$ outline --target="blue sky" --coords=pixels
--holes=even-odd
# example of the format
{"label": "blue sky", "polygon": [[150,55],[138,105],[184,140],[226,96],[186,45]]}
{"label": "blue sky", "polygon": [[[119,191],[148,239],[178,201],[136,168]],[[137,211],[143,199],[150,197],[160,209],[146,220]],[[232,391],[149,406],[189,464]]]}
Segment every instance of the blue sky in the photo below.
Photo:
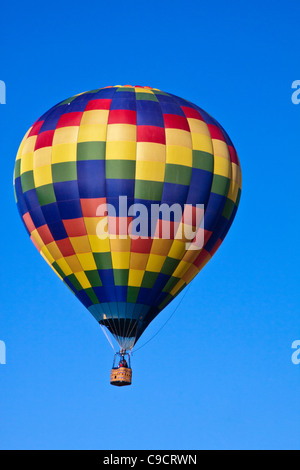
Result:
{"label": "blue sky", "polygon": [[[0,149],[2,157],[1,196],[2,203],[0,340],[6,342],[8,364],[0,366],[0,448],[9,449],[300,449],[300,366],[292,365],[292,341],[300,339],[299,292],[299,227],[298,212],[300,107],[291,103],[292,81],[299,79],[299,3],[293,0],[287,5],[269,1],[246,4],[236,1],[195,2],[159,1],[147,2],[31,2],[2,5],[0,24],[0,79],[6,81],[7,105],[0,105]],[[22,137],[33,122],[51,106],[74,94],[104,86],[128,83],[134,85],[148,85],[183,97],[199,105],[217,119],[228,132],[238,151],[243,171],[243,193],[236,219],[220,250],[194,281],[178,310],[159,335],[133,356],[133,386],[123,389],[110,387],[109,377],[113,354],[100,328],[92,317],[52,272],[29,241],[16,209],[12,189],[12,176],[15,156]],[[179,301],[179,296],[150,326],[137,345],[145,343],[168,318]]]}

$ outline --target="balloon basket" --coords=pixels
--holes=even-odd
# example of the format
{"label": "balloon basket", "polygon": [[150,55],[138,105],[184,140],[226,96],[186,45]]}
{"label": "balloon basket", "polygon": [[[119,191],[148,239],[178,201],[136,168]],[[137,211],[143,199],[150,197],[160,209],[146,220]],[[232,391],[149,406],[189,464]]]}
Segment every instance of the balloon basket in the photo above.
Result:
{"label": "balloon basket", "polygon": [[[116,386],[122,386],[131,385],[132,377],[132,371],[130,361],[130,355],[125,351],[121,351],[115,354],[113,365],[111,372],[111,377],[110,384]],[[119,365],[116,367],[117,359],[119,360]],[[127,356],[127,360],[125,359]]]}
{"label": "balloon basket", "polygon": [[119,367],[121,368],[113,368],[111,371],[111,382],[110,380],[111,385],[120,386],[132,385],[131,384],[132,376],[132,372],[131,368]]}

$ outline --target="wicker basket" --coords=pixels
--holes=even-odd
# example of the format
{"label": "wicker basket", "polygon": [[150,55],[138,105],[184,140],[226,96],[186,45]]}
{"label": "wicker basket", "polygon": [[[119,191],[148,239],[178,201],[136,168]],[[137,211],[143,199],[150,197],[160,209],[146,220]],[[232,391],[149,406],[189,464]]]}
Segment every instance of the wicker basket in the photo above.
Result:
{"label": "wicker basket", "polygon": [[111,384],[116,386],[120,386],[131,385],[132,373],[132,368],[120,367],[118,368],[113,368],[111,371]]}

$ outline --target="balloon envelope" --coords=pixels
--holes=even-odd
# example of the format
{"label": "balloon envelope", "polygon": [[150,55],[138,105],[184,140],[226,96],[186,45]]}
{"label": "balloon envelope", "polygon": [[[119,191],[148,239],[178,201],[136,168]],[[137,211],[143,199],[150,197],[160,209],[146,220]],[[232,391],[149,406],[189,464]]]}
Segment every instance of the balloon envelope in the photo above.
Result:
{"label": "balloon envelope", "polygon": [[171,94],[147,87],[115,86],[95,90],[75,96],[56,105],[35,122],[24,137],[17,155],[14,178],[15,191],[18,208],[31,239],[43,257],[100,324],[106,326],[124,350],[132,348],[147,326],[160,311],[170,303],[207,263],[219,247],[233,222],[239,202],[241,189],[241,172],[238,157],[231,140],[217,121],[196,105]]}

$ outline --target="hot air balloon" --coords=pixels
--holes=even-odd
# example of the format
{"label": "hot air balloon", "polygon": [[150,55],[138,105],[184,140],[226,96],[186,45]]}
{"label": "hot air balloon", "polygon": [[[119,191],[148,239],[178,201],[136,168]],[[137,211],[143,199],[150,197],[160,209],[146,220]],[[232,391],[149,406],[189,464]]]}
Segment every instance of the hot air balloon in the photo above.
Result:
{"label": "hot air balloon", "polygon": [[123,362],[149,324],[192,280],[211,258],[223,241],[235,217],[241,195],[241,170],[236,150],[227,134],[217,121],[196,105],[186,100],[154,88],[128,85],[106,87],[77,95],[57,104],[36,121],[26,134],[17,153],[14,176],[15,194],[19,212],[32,241],[42,256],[104,329],[112,334],[120,346],[120,365],[112,368],[111,383],[117,385],[131,384],[131,363]]}

